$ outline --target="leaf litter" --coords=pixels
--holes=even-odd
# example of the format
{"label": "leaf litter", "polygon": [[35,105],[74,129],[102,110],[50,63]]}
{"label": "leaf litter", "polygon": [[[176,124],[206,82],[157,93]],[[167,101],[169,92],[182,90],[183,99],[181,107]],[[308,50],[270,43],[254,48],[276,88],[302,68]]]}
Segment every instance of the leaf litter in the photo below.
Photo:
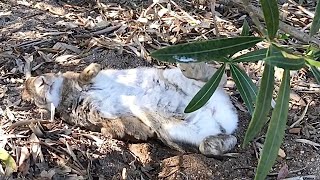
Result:
{"label": "leaf litter", "polygon": [[[49,1],[24,0],[20,1],[4,1],[0,2],[0,69],[0,104],[0,147],[10,162],[0,165],[0,174],[11,174],[12,179],[24,177],[28,179],[58,179],[62,177],[72,179],[92,179],[96,178],[107,179],[207,179],[211,177],[230,179],[244,178],[251,179],[254,175],[257,160],[254,153],[260,153],[255,147],[261,148],[264,142],[264,137],[259,137],[257,142],[244,149],[236,147],[237,156],[223,161],[207,158],[198,154],[180,154],[156,142],[133,144],[103,137],[98,132],[91,132],[65,123],[56,118],[52,122],[49,114],[41,113],[31,104],[21,101],[22,84],[27,77],[49,72],[55,72],[71,70],[79,70],[91,62],[97,62],[108,68],[125,68],[141,66],[171,66],[151,59],[149,55],[152,51],[168,45],[214,38],[218,36],[214,29],[216,25],[220,36],[233,37],[241,33],[242,22],[246,19],[251,28],[250,33],[255,34],[252,22],[245,12],[240,8],[217,1],[215,7],[217,25],[214,24],[209,5],[194,1],[190,2],[165,0],[148,2],[144,1],[67,1]],[[292,89],[289,116],[289,127],[285,140],[279,152],[279,156],[269,178],[300,179],[304,177],[314,179],[320,176],[320,155],[317,149],[320,143],[319,102],[320,87],[306,68],[291,74]],[[309,32],[314,4],[310,0],[298,7],[293,0],[280,5],[282,20],[303,32]],[[240,120],[240,126],[236,136],[242,140],[250,117],[233,82],[229,78],[227,89],[238,109]],[[255,84],[259,85],[263,68],[261,62],[248,64],[244,63],[240,66],[249,74]],[[303,43],[280,32],[283,36],[279,43],[293,47],[296,52],[300,52]],[[264,44],[260,43],[257,48],[265,48]],[[276,78],[281,80],[281,72],[279,72]],[[257,6],[257,1],[251,1]],[[276,79],[278,87],[280,82]]]}

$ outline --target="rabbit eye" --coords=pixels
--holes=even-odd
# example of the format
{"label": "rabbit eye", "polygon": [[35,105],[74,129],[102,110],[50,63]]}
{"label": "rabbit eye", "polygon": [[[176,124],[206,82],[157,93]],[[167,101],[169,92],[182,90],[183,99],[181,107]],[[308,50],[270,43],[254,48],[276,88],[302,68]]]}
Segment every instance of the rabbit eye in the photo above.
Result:
{"label": "rabbit eye", "polygon": [[34,80],[34,83],[33,83],[36,89],[41,88],[39,87],[43,86],[43,79],[42,78],[38,78]]}
{"label": "rabbit eye", "polygon": [[41,83],[40,81],[39,86],[43,86],[45,83],[45,82],[41,77]]}

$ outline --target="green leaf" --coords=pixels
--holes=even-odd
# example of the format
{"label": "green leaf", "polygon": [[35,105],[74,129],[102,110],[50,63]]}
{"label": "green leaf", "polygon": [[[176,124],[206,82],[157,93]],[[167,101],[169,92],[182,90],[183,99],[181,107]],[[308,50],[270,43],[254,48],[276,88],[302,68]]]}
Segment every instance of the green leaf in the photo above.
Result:
{"label": "green leaf", "polygon": [[233,54],[241,50],[251,47],[262,40],[262,39],[258,37],[254,37],[242,36],[243,37],[226,38],[195,42],[170,46],[157,50],[151,53],[151,56],[161,61],[173,62],[180,62],[184,63],[193,62],[197,62],[215,60],[221,62],[226,62],[230,60],[224,57],[228,55]]}
{"label": "green leaf", "polygon": [[17,166],[15,161],[5,149],[1,148],[0,149],[0,161],[5,165],[6,169],[6,175],[10,175],[12,172],[16,172],[17,170]]}
{"label": "green leaf", "polygon": [[320,57],[320,51],[319,50],[315,52],[314,51],[313,56],[315,59],[319,59]]}
{"label": "green leaf", "polygon": [[320,0],[318,0],[316,8],[315,14],[310,30],[310,36],[312,36],[316,34],[319,30],[320,26]]}
{"label": "green leaf", "polygon": [[270,65],[266,64],[265,65],[264,70],[257,98],[255,110],[254,109],[253,115],[248,128],[244,139],[243,146],[247,145],[261,130],[264,125],[266,124],[267,120],[267,116],[269,112],[271,107],[271,103],[274,86],[274,67]]}
{"label": "green leaf", "polygon": [[248,75],[241,69],[236,65],[232,64],[230,64],[230,68],[232,77],[234,80],[238,90],[239,90],[240,94],[246,105],[250,114],[252,114],[254,109],[253,104],[255,101],[257,94],[257,88]]}
{"label": "green leaf", "polygon": [[187,106],[184,112],[186,113],[190,113],[197,110],[207,103],[207,102],[213,94],[218,86],[220,82],[225,69],[226,64],[223,64],[214,74],[210,79],[200,90],[193,98]]}
{"label": "green leaf", "polygon": [[311,65],[310,67],[312,72],[316,79],[316,80],[320,86],[320,72],[318,68],[316,67]]}
{"label": "green leaf", "polygon": [[250,31],[249,33],[250,29],[250,28],[246,19],[245,18],[243,24],[242,29],[241,36],[249,36],[249,35]]}
{"label": "green leaf", "polygon": [[266,55],[268,49],[266,47],[265,49],[261,49],[253,51],[250,52],[237,57],[232,60],[232,62],[255,62],[263,59],[267,56]]}
{"label": "green leaf", "polygon": [[278,30],[279,26],[279,12],[278,7],[277,0],[260,0],[261,5],[262,7],[263,13],[267,28],[269,38],[272,39],[274,39]]}
{"label": "green leaf", "polygon": [[277,98],[275,108],[273,111],[272,115],[266,135],[266,139],[263,147],[261,157],[260,157],[256,173],[255,180],[260,180],[265,178],[269,172],[273,165],[277,157],[279,149],[284,137],[286,125],[289,106],[290,84],[290,71],[285,69],[280,87],[279,94]]}
{"label": "green leaf", "polygon": [[316,61],[312,59],[307,58],[309,59],[306,59],[306,60],[308,63],[309,64],[313,66],[320,67],[320,62],[318,61]]}
{"label": "green leaf", "polygon": [[[232,62],[254,62],[265,59],[266,58],[266,54],[268,50],[268,48],[264,48],[266,49],[261,49],[250,52],[237,57],[232,60]],[[281,51],[273,51],[271,55],[272,56],[282,56],[282,55]]]}
{"label": "green leaf", "polygon": [[305,60],[302,58],[289,58],[281,56],[271,56],[264,59],[265,62],[271,65],[276,66],[280,68],[292,70],[297,70],[303,68],[305,64]]}

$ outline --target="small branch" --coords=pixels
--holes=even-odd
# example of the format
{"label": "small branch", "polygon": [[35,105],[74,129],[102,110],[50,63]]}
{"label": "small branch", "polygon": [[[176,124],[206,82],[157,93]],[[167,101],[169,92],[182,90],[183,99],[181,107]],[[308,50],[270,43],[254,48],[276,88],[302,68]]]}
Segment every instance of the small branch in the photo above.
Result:
{"label": "small branch", "polygon": [[[312,37],[311,37],[307,34],[303,32],[298,30],[291,26],[281,21],[279,23],[279,28],[286,33],[290,34],[293,37],[302,42],[316,44],[319,48],[320,46],[320,40],[316,38]],[[263,20],[263,14],[261,10],[261,9],[256,7],[251,4],[246,5],[240,0],[234,0],[226,3],[226,5],[231,4],[239,7],[243,9],[250,14],[255,14],[258,18]],[[256,23],[255,20],[254,23]],[[246,1],[248,0],[244,0]]]}
{"label": "small branch", "polygon": [[292,0],[289,0],[289,2],[296,6],[303,12],[312,18],[314,18],[314,13],[311,12],[300,5]]}
{"label": "small branch", "polygon": [[254,23],[257,27],[260,32],[261,32],[264,37],[265,35],[266,37],[267,33],[264,27],[261,23],[258,17],[254,11],[255,10],[251,9],[249,5],[250,5],[249,0],[242,0],[243,4],[243,8],[247,11],[250,17]]}
{"label": "small branch", "polygon": [[216,0],[211,0],[210,3],[210,7],[213,19],[214,26],[215,28],[216,36],[219,37],[220,37],[220,35],[217,23],[215,9]]}
{"label": "small branch", "polygon": [[119,24],[114,26],[108,27],[107,28],[97,31],[86,34],[78,35],[74,35],[74,37],[79,38],[86,38],[99,35],[104,34],[109,34],[114,31],[118,29],[123,25]]}
{"label": "small branch", "polygon": [[28,125],[32,123],[37,123],[46,124],[50,123],[50,121],[44,120],[26,120],[24,121],[19,121],[11,125],[8,129],[9,130],[11,130],[17,127],[22,126]]}

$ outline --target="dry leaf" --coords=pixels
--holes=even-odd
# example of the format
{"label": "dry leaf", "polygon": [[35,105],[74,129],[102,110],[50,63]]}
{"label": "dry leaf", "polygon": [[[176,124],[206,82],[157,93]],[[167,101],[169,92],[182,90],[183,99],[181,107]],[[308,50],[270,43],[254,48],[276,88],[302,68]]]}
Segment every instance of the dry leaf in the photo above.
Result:
{"label": "dry leaf", "polygon": [[63,8],[59,7],[55,7],[45,2],[40,2],[36,4],[35,3],[34,8],[36,8],[44,11],[48,11],[47,10],[52,13],[57,15],[61,15],[61,16],[65,14],[65,12]]}
{"label": "dry leaf", "polygon": [[10,109],[10,108],[7,107],[6,110],[6,114],[10,121],[14,121],[15,119],[15,117]]}
{"label": "dry leaf", "polygon": [[0,116],[2,116],[4,112],[0,106]]}
{"label": "dry leaf", "polygon": [[148,21],[148,19],[147,18],[139,17],[137,21],[143,23],[147,23]]}
{"label": "dry leaf", "polygon": [[[286,156],[286,154],[284,150],[280,148],[278,151],[278,156],[282,157],[280,158],[285,158]],[[254,143],[256,144],[256,148],[257,147],[259,152],[261,152],[263,148],[264,145],[258,142]]]}
{"label": "dry leaf", "polygon": [[301,128],[291,128],[290,130],[289,128],[289,133],[294,134],[300,134],[301,130]]}
{"label": "dry leaf", "polygon": [[40,162],[44,162],[44,159],[41,149],[40,141],[34,133],[33,134],[32,133],[30,137],[31,147],[31,152],[33,159],[34,162],[38,162],[37,160],[39,156],[39,158]]}
{"label": "dry leaf", "polygon": [[31,63],[33,60],[33,55],[25,55],[27,56],[23,56],[24,60],[25,60],[25,64],[23,70],[26,78],[32,77],[31,76]]}
{"label": "dry leaf", "polygon": [[277,176],[277,180],[279,180],[283,179],[287,177],[289,173],[288,166],[286,163],[285,165],[283,165],[279,171],[278,175]]}
{"label": "dry leaf", "polygon": [[286,156],[286,154],[284,150],[280,148],[278,152],[278,156],[282,157],[280,158],[285,158]]}
{"label": "dry leaf", "polygon": [[70,59],[69,58],[77,57],[74,55],[63,55],[59,56],[55,58],[55,62],[62,63],[66,62]]}
{"label": "dry leaf", "polygon": [[51,169],[48,171],[44,170],[40,173],[40,177],[45,178],[52,179],[52,177],[56,174],[55,169]]}
{"label": "dry leaf", "polygon": [[59,26],[64,26],[69,29],[73,29],[78,27],[78,25],[72,22],[66,22],[62,20],[60,21],[59,21],[55,24]]}
{"label": "dry leaf", "polygon": [[81,50],[75,46],[60,42],[57,42],[52,48],[52,49],[59,50],[69,50],[74,52],[78,54],[82,53],[81,52]]}
{"label": "dry leaf", "polygon": [[30,155],[29,151],[27,147],[24,146],[20,148],[20,155],[18,164],[19,168],[27,158],[28,159]]}
{"label": "dry leaf", "polygon": [[37,51],[40,56],[46,61],[44,62],[52,62],[52,55],[51,57],[43,52],[41,51]]}
{"label": "dry leaf", "polygon": [[29,127],[32,131],[37,137],[43,137],[44,135],[38,124],[31,123],[30,122]]}

